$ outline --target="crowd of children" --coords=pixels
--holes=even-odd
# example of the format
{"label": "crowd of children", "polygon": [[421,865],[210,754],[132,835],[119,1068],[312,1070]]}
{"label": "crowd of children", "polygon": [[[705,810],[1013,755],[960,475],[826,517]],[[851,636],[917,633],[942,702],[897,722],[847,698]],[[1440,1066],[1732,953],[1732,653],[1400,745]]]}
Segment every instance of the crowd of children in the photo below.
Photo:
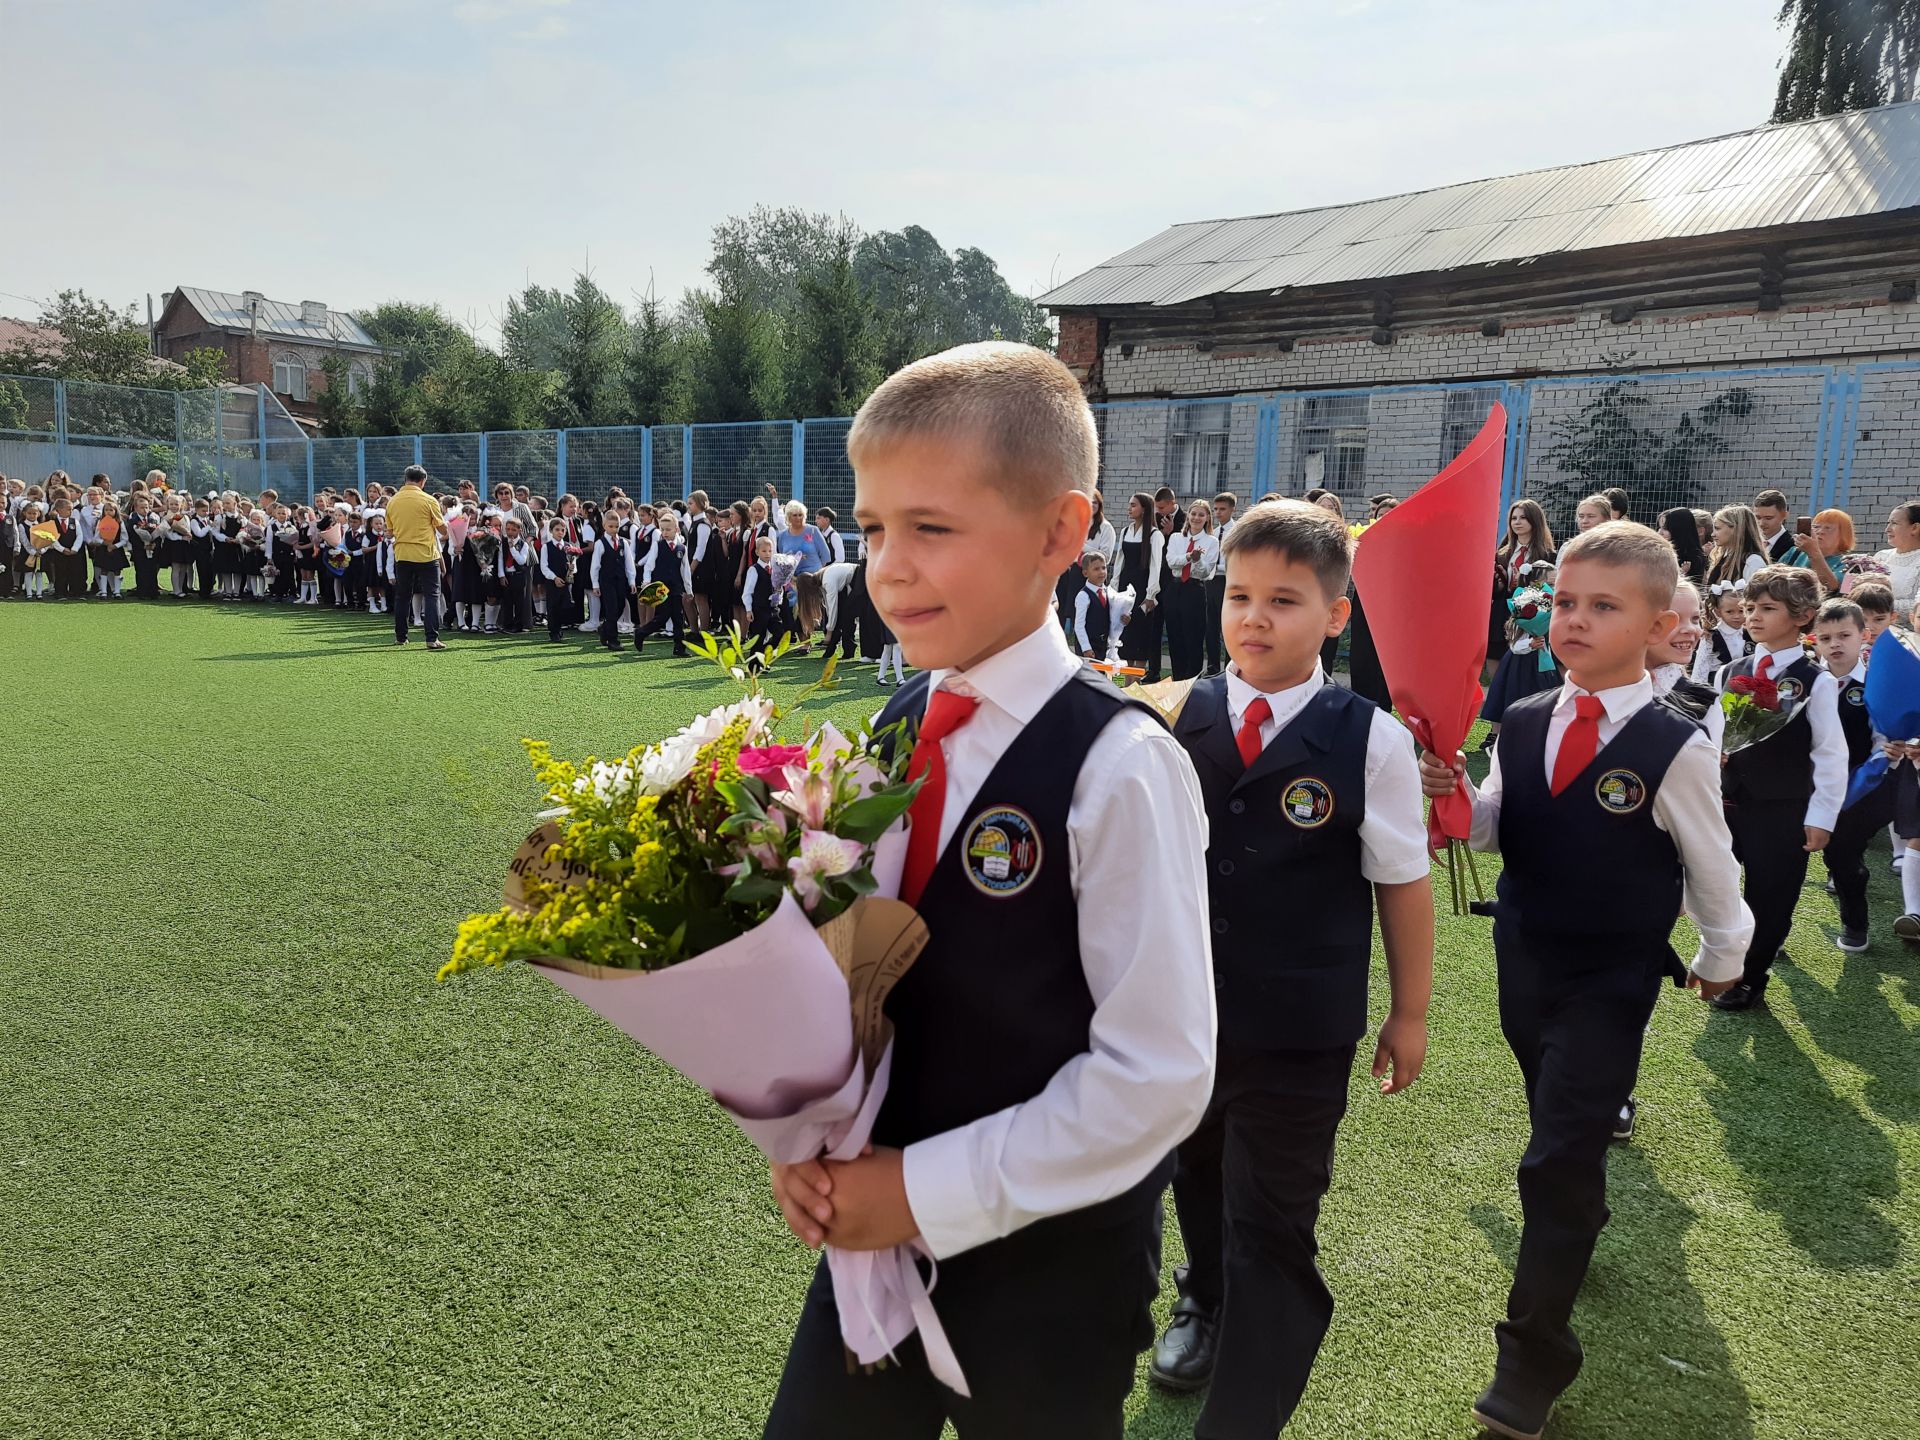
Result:
{"label": "crowd of children", "polygon": [[[1732,1012],[1762,1000],[1813,853],[1824,853],[1849,952],[1868,945],[1866,850],[1883,827],[1920,849],[1920,737],[1875,736],[1863,702],[1870,646],[1896,615],[1895,592],[1860,558],[1783,540],[1784,496],[1639,526],[1616,491],[1580,502],[1576,537],[1559,548],[1537,503],[1516,503],[1496,560],[1492,767],[1475,787],[1461,758],[1420,753],[1391,711],[1328,677],[1325,647],[1349,625],[1352,539],[1338,499],[1196,502],[1136,493],[1118,530],[1100,515],[1093,420],[1070,373],[1044,353],[995,342],[916,362],[877,390],[848,437],[868,535],[849,542],[831,510],[742,504],[545,503],[514,488],[446,494],[437,579],[463,631],[594,630],[610,648],[738,619],[763,643],[790,633],[918,668],[880,717],[903,723],[919,791],[903,888],[932,937],[886,1003],[896,1030],[890,1084],[866,1154],[772,1167],[779,1209],[803,1243],[861,1252],[914,1241],[939,1268],[934,1302],[971,1393],[946,1389],[916,1347],[874,1375],[849,1368],[824,1261],[807,1296],[766,1433],[774,1437],[990,1435],[1115,1435],[1157,1291],[1160,1199],[1170,1183],[1189,1260],[1149,1371],[1166,1388],[1208,1391],[1197,1435],[1275,1436],[1298,1405],[1334,1310],[1313,1235],[1361,1041],[1376,924],[1392,991],[1370,1066],[1386,1094],[1414,1083],[1425,1058],[1435,929],[1422,798],[1467,789],[1474,846],[1504,855],[1491,933],[1502,1031],[1518,1067],[1532,1129],[1517,1174],[1524,1223],[1492,1378],[1471,1413],[1497,1435],[1534,1440],[1584,1360],[1571,1320],[1607,1210],[1606,1151],[1632,1132],[1634,1087],[1652,1007],[1667,979]],[[128,567],[139,595],[264,600],[385,611],[394,572],[379,486],[301,506],[172,492],[156,474],[122,498],[54,476],[47,487],[9,485],[6,565],[10,594],[118,597]],[[1082,663],[1114,659],[1156,676],[1165,640],[1190,690],[1167,726]],[[1787,718],[1758,744],[1734,744],[1720,696],[1768,687]],[[1849,776],[1879,747],[1905,763],[1870,801],[1843,808]],[[1920,942],[1920,863],[1906,864],[1897,936]],[[1898,558],[1920,550],[1920,510],[1901,506],[1887,528]],[[987,829],[1020,834],[1022,863],[985,868]],[[1007,1341],[1006,1325],[1046,1317],[1045,1344]],[[1700,936],[1688,963],[1671,946],[1682,913]],[[1628,903],[1587,904],[1593,872]]]}
{"label": "crowd of children", "polygon": [[[703,492],[656,507],[612,489],[600,505],[568,494],[555,507],[523,486],[501,484],[484,500],[469,481],[434,497],[448,525],[438,541],[438,607],[457,631],[487,635],[593,633],[612,651],[666,633],[680,655],[690,633],[737,623],[761,646],[789,635],[804,648],[824,631],[828,649],[878,665],[881,684],[902,683],[906,673],[893,637],[867,599],[861,537],[841,530],[832,507],[779,506],[775,492],[716,508]],[[386,524],[387,487],[323,491],[310,504],[286,503],[271,489],[251,498],[231,491],[196,496],[171,486],[158,470],[118,494],[104,474],[83,488],[57,470],[42,484],[6,479],[0,533],[0,598],[251,601],[390,614],[396,589],[396,557]],[[641,603],[656,582],[667,594],[658,606]],[[424,622],[424,596],[413,595],[414,622]]]}

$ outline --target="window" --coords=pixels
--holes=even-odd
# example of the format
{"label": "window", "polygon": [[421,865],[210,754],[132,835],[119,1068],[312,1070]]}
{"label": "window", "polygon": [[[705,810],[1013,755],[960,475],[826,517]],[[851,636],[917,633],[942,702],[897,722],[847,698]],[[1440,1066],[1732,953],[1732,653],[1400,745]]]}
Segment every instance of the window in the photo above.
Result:
{"label": "window", "polygon": [[1454,460],[1483,427],[1497,393],[1491,388],[1447,391],[1445,399],[1440,449],[1437,468],[1442,469]]}
{"label": "window", "polygon": [[353,398],[363,398],[372,383],[372,375],[371,368],[363,362],[355,362],[350,365],[347,373],[348,395]]}
{"label": "window", "polygon": [[1334,395],[1308,397],[1301,405],[1296,433],[1293,479],[1302,489],[1323,488],[1345,496],[1359,495],[1364,488],[1370,397],[1366,395]]}
{"label": "window", "polygon": [[277,393],[299,401],[308,399],[306,365],[298,355],[282,354],[274,358],[272,388]]}
{"label": "window", "polygon": [[1200,402],[1174,405],[1170,411],[1165,484],[1180,496],[1210,495],[1226,487],[1231,419],[1231,402]]}

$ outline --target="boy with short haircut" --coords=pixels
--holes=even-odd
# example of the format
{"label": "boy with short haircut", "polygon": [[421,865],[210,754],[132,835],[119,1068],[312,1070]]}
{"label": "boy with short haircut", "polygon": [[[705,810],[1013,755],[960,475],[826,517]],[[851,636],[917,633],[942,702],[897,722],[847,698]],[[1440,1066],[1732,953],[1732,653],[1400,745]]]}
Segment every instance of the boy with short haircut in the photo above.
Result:
{"label": "boy with short haircut", "polygon": [[1821,604],[1820,586],[1809,569],[1777,564],[1761,568],[1748,579],[1745,592],[1747,629],[1755,644],[1754,654],[1722,668],[1714,682],[1723,693],[1735,677],[1774,680],[1781,704],[1798,708],[1792,720],[1769,738],[1728,755],[1722,775],[1726,814],[1736,856],[1745,870],[1745,896],[1756,924],[1740,983],[1712,1000],[1718,1010],[1743,1011],[1763,997],[1775,956],[1787,940],[1810,855],[1826,847],[1838,818],[1847,785],[1847,748],[1838,713],[1838,682],[1806,656],[1801,637]]}
{"label": "boy with short haircut", "polygon": [[1096,553],[1082,556],[1081,567],[1085,584],[1075,597],[1074,634],[1079,653],[1085,659],[1098,663],[1114,663],[1117,637],[1131,614],[1131,601],[1107,588],[1107,561],[1105,556]]}
{"label": "boy with short haircut", "polygon": [[[1605,1169],[1612,1131],[1637,1075],[1644,1032],[1663,976],[1683,973],[1668,943],[1676,910],[1693,917],[1702,941],[1685,981],[1709,997],[1735,982],[1752,932],[1719,799],[1719,754],[1697,723],[1653,698],[1644,656],[1673,628],[1678,565],[1671,547],[1655,530],[1610,520],[1578,536],[1561,549],[1549,644],[1568,669],[1564,685],[1510,706],[1486,783],[1473,789],[1472,846],[1503,853],[1494,931],[1502,1029],[1524,1077],[1533,1127],[1517,1176],[1524,1224],[1492,1382],[1472,1408],[1475,1420],[1501,1436],[1533,1440],[1582,1366],[1582,1349],[1568,1322],[1605,1220]],[[1429,797],[1451,792],[1465,766],[1421,755],[1422,782]],[[1587,876],[1608,875],[1608,893],[1636,897],[1633,905],[1595,901]]]}
{"label": "boy with short haircut", "polygon": [[964,1398],[935,1380],[917,1341],[875,1374],[848,1365],[824,1264],[807,1297],[766,1433],[775,1438],[934,1440],[949,1417],[961,1435],[1009,1440],[1118,1435],[1138,1353],[1151,1342],[1160,1203],[1173,1148],[1200,1120],[1212,1082],[1214,1008],[1202,872],[1206,822],[1191,763],[1160,721],[1073,657],[1054,612],[1054,584],[1085,546],[1097,467],[1097,434],[1079,385],[1054,357],[1029,347],[989,341],[928,357],[889,378],[861,408],[848,439],[873,603],[919,672],[888,704],[879,723],[906,721],[914,743],[911,773],[926,780],[913,806],[903,894],[927,920],[929,941],[885,1004],[895,1028],[892,1074],[868,1156],[848,1163],[773,1167],[776,1194],[790,1226],[806,1244],[870,1250],[918,1239],[939,1265],[932,1303],[972,1393]]}
{"label": "boy with short haircut", "polygon": [[1846,596],[1863,611],[1865,630],[1863,653],[1869,656],[1875,641],[1892,624],[1894,605],[1892,589],[1885,582],[1877,580],[1861,580],[1853,586]]}
{"label": "boy with short haircut", "polygon": [[[1225,591],[1226,579],[1223,568],[1205,582],[1205,622],[1203,679],[1221,673],[1224,665],[1221,630],[1221,614]],[[1238,498],[1232,491],[1222,491],[1213,496],[1214,536],[1222,547],[1234,524]]]}
{"label": "boy with short haircut", "polygon": [[1797,546],[1793,532],[1786,528],[1790,503],[1782,490],[1766,489],[1755,495],[1752,507],[1766,546],[1765,555],[1766,563],[1805,567],[1809,565],[1808,556]]}
{"label": "boy with short haircut", "polygon": [[[1835,945],[1851,954],[1865,951],[1869,942],[1868,875],[1864,854],[1877,830],[1893,822],[1896,787],[1885,781],[1840,814],[1823,856],[1836,896],[1842,929]],[[1865,705],[1865,616],[1860,607],[1845,597],[1824,601],[1815,618],[1813,633],[1822,660],[1838,684],[1837,711],[1847,749],[1848,779],[1878,746]]]}
{"label": "boy with short haircut", "polygon": [[1345,523],[1321,508],[1283,500],[1255,507],[1235,526],[1226,544],[1225,644],[1232,663],[1223,675],[1197,680],[1174,727],[1201,780],[1210,836],[1208,878],[1216,983],[1222,1003],[1215,1088],[1203,1124],[1179,1149],[1173,1188],[1189,1264],[1172,1322],[1154,1355],[1150,1374],[1169,1390],[1211,1389],[1195,1428],[1198,1436],[1274,1436],[1286,1425],[1301,1397],[1332,1316],[1334,1300],[1316,1264],[1315,1231],[1357,1044],[1364,1035],[1376,902],[1393,997],[1371,1064],[1385,1094],[1408,1088],[1424,1063],[1435,922],[1421,785],[1407,731],[1391,714],[1325,677],[1319,647],[1348,622],[1351,540]]}

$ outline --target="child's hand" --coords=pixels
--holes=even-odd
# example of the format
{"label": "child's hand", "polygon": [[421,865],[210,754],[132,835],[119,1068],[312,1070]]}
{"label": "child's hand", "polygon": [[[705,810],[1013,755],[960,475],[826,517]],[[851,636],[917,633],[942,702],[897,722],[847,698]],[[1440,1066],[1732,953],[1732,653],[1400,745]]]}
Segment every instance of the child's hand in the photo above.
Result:
{"label": "child's hand", "polygon": [[1407,1089],[1418,1077],[1423,1066],[1428,1044],[1428,1034],[1424,1017],[1391,1013],[1380,1029],[1371,1074],[1379,1080],[1382,1095],[1391,1095]]}
{"label": "child's hand", "polygon": [[833,1217],[834,1209],[828,1197],[833,1188],[833,1182],[822,1162],[810,1161],[792,1165],[775,1162],[770,1165],[774,1198],[791,1230],[808,1248],[818,1249],[825,1239],[825,1226]]}
{"label": "child's hand", "polygon": [[1431,798],[1437,798],[1454,793],[1458,782],[1465,774],[1464,756],[1456,755],[1451,767],[1432,752],[1423,750],[1418,761],[1423,792]]}
{"label": "child's hand", "polygon": [[827,1242],[840,1249],[859,1251],[884,1249],[914,1238],[920,1231],[911,1211],[904,1184],[903,1151],[869,1146],[859,1159],[846,1163],[825,1162],[833,1189],[832,1218],[827,1227]]}
{"label": "child's hand", "polygon": [[1739,982],[1740,977],[1736,976],[1723,981],[1713,981],[1707,980],[1690,970],[1686,984],[1688,989],[1696,990],[1702,1000],[1709,1000],[1727,991]]}
{"label": "child's hand", "polygon": [[1831,831],[1826,829],[1812,826],[1805,826],[1805,850],[1809,853],[1819,852],[1827,846],[1831,837]]}

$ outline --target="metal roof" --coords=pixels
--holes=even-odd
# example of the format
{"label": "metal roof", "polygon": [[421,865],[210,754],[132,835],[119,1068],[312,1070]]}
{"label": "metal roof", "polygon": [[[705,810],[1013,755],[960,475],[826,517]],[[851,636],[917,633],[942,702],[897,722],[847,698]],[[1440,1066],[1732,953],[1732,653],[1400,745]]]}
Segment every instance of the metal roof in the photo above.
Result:
{"label": "metal roof", "polygon": [[1920,100],[1692,142],[1621,157],[1336,206],[1263,216],[1177,224],[1039,297],[1051,307],[1177,304],[1216,294],[1254,293],[1458,269],[1610,247],[1879,214],[1920,206]]}
{"label": "metal roof", "polygon": [[[259,306],[258,327],[261,334],[322,344],[330,344],[379,349],[377,343],[348,313],[328,309],[324,325],[302,320],[302,304],[263,299]],[[244,295],[184,286],[177,291],[214,327],[250,332],[254,323]]]}

